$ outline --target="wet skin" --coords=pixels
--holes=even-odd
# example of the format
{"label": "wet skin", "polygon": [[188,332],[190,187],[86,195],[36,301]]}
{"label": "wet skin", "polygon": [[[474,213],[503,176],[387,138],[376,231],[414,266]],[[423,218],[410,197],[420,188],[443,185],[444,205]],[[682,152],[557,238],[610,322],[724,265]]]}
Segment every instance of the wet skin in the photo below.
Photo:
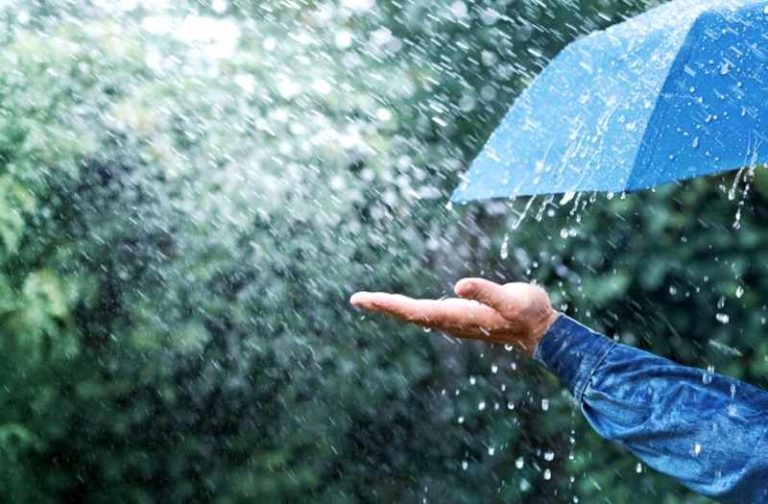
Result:
{"label": "wet skin", "polygon": [[510,283],[503,285],[479,278],[464,278],[456,284],[454,290],[458,297],[438,300],[428,299],[415,299],[403,295],[378,292],[357,292],[350,299],[351,305],[366,310],[382,313],[413,324],[447,333],[460,338],[510,344],[531,357],[539,341],[559,314],[554,310],[547,294],[542,288],[528,283]]}

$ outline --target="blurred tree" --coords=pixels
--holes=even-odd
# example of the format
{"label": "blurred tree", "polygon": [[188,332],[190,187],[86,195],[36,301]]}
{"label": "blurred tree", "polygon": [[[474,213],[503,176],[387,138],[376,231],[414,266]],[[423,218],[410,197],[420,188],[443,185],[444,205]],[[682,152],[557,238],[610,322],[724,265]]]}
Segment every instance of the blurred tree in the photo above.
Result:
{"label": "blurred tree", "polygon": [[467,272],[503,279],[530,278],[552,286],[562,308],[623,340],[764,385],[766,349],[759,336],[766,320],[762,224],[768,185],[759,171],[747,195],[732,178],[704,180],[634,196],[580,197],[562,206],[549,199],[451,209],[443,205],[458,175],[514,97],[565,42],[647,7],[642,1],[334,1],[173,3],[157,10],[148,2],[44,2],[5,6],[0,99],[0,349],[5,366],[0,371],[0,492],[8,501],[227,502],[518,502],[623,501],[700,502],[674,483],[637,465],[629,455],[593,437],[551,378],[501,348],[451,342],[378,319],[365,321],[346,307],[349,292],[370,287],[437,296],[448,293],[452,282]]}

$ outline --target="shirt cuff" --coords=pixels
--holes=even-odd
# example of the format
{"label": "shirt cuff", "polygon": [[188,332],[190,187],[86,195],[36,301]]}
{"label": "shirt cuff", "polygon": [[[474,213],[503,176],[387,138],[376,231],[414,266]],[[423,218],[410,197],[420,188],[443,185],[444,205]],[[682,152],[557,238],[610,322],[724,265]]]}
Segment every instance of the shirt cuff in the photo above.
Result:
{"label": "shirt cuff", "polygon": [[616,342],[598,333],[591,330],[568,316],[561,314],[550,327],[540,341],[534,353],[534,358],[541,363],[550,371],[556,375],[571,391],[577,401],[581,402],[584,391],[594,371],[600,366],[607,355],[615,347]]}

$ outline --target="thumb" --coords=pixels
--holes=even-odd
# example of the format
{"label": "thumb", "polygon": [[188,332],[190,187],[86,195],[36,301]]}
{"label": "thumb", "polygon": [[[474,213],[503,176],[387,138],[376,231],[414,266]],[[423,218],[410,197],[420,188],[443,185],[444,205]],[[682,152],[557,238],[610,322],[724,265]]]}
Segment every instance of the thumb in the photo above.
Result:
{"label": "thumb", "polygon": [[503,286],[494,282],[480,278],[463,278],[455,286],[454,290],[457,296],[478,301],[493,308],[498,312],[503,314],[509,310],[510,306],[509,293],[505,290]]}

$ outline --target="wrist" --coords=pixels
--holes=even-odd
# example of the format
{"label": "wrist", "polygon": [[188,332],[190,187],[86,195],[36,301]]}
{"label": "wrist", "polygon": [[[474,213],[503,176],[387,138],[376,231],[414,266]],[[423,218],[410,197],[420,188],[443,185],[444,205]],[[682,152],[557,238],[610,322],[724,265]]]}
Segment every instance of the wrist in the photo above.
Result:
{"label": "wrist", "polygon": [[530,357],[532,357],[540,342],[561,314],[561,313],[551,308],[550,308],[546,314],[536,323],[530,332],[530,339],[524,349],[526,354]]}

